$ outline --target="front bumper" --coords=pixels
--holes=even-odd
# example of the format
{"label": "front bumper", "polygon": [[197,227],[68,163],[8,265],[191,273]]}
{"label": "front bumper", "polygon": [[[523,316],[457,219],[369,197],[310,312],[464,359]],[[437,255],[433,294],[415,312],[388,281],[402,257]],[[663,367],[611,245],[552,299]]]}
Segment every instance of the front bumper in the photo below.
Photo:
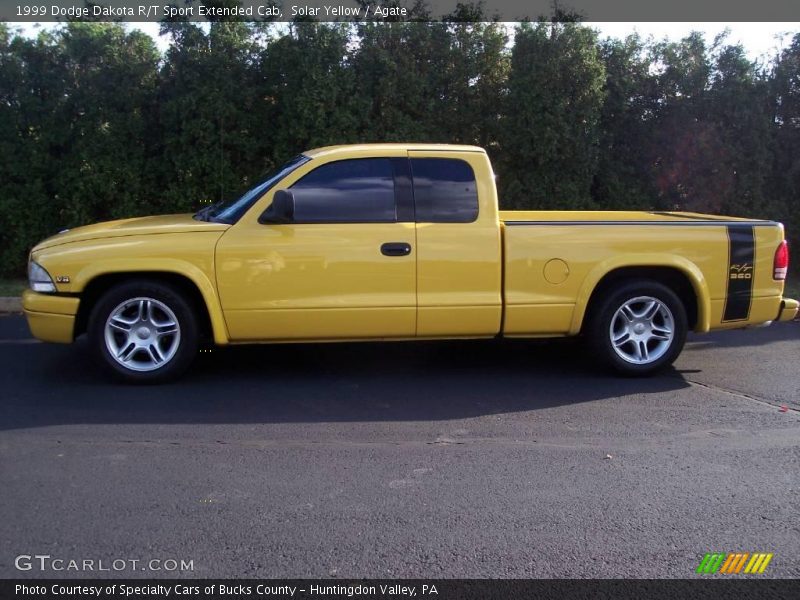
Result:
{"label": "front bumper", "polygon": [[79,304],[79,298],[37,293],[30,290],[24,290],[22,298],[24,312],[31,332],[37,339],[48,342],[63,343],[71,343],[74,339],[75,322]]}
{"label": "front bumper", "polygon": [[784,298],[781,303],[781,307],[777,319],[779,321],[792,321],[797,317],[800,304],[797,300],[789,299]]}

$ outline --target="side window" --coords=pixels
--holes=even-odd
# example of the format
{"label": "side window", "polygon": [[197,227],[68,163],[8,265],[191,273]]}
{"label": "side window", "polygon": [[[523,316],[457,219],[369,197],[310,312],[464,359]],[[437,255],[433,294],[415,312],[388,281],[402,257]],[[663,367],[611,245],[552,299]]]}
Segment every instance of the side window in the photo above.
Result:
{"label": "side window", "polygon": [[337,161],[320,166],[299,180],[291,187],[295,200],[295,221],[302,223],[391,222],[397,222],[393,171],[391,159],[385,158],[369,158]]}
{"label": "side window", "polygon": [[416,218],[417,222],[466,223],[476,221],[478,214],[478,196],[474,172],[467,162],[455,159],[421,158],[411,160]]}

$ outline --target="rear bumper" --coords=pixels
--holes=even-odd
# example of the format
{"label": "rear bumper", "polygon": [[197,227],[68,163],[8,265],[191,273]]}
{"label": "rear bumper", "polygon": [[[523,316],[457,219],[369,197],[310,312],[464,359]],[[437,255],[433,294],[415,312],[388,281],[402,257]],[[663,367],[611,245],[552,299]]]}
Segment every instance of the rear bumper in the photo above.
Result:
{"label": "rear bumper", "polygon": [[782,300],[777,319],[779,321],[789,321],[793,320],[797,317],[800,304],[797,300],[789,299],[785,299]]}
{"label": "rear bumper", "polygon": [[71,343],[74,338],[75,322],[79,304],[79,298],[37,293],[27,289],[23,294],[23,308],[30,329],[34,337],[43,341],[59,343]]}

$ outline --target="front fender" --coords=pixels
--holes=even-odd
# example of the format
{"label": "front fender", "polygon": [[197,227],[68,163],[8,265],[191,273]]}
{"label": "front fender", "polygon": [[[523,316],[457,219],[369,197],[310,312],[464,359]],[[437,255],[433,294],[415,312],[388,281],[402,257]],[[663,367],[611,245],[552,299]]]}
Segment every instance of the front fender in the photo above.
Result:
{"label": "front fender", "polygon": [[126,237],[63,245],[35,252],[34,257],[57,281],[60,276],[62,283],[57,284],[58,292],[69,294],[81,294],[92,281],[101,276],[130,274],[167,273],[184,277],[193,283],[199,291],[207,308],[212,328],[213,337],[216,344],[227,344],[230,340],[215,285],[214,249],[220,233],[203,232]]}
{"label": "front fender", "polygon": [[215,344],[224,345],[229,342],[227,329],[215,287],[207,275],[200,269],[190,263],[176,259],[160,259],[156,261],[144,261],[136,259],[118,259],[107,263],[103,263],[88,265],[77,274],[74,287],[82,291],[90,281],[100,276],[130,273],[168,273],[182,276],[190,280],[199,290],[208,311]]}

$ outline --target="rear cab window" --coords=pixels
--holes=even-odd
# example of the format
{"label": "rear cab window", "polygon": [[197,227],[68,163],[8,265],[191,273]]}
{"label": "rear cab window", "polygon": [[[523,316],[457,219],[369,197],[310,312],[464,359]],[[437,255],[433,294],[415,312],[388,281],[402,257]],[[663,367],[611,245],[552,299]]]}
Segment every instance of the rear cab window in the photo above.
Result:
{"label": "rear cab window", "polygon": [[474,172],[471,166],[464,160],[447,158],[413,158],[410,160],[412,173],[414,199],[417,222],[448,223],[470,223],[477,219],[479,211],[477,185]]}

